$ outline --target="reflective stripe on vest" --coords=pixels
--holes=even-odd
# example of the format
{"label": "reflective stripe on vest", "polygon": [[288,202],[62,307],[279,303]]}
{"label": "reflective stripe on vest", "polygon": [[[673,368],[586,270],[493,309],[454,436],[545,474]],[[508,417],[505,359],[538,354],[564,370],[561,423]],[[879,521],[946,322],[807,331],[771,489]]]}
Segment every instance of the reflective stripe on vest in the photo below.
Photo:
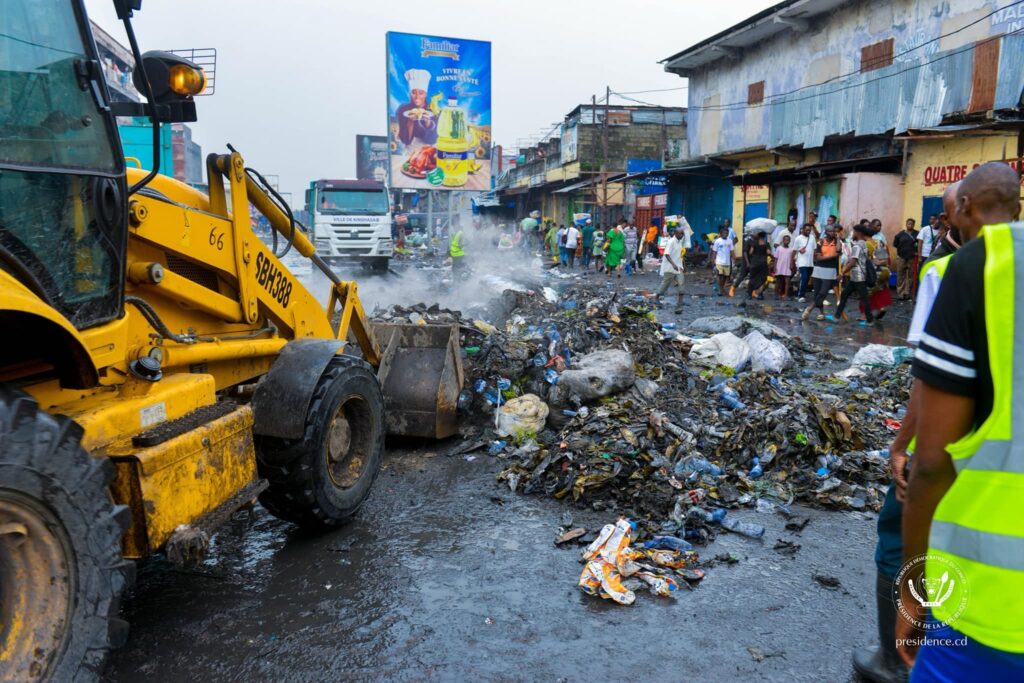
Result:
{"label": "reflective stripe on vest", "polygon": [[[939,258],[928,261],[921,270],[919,274],[919,281],[923,282],[927,273],[931,271],[935,271],[941,281],[944,276],[950,260],[954,255],[950,254]],[[908,453],[913,453],[916,449],[916,435],[911,438],[907,448]]]}
{"label": "reflective stripe on vest", "polygon": [[449,255],[453,257],[461,257],[465,255],[464,249],[462,247],[462,231],[458,230],[451,238]]}
{"label": "reflective stripe on vest", "polygon": [[[926,562],[926,577],[937,580],[949,569],[947,561],[962,570],[966,578],[966,600],[961,614],[950,626],[988,646],[1010,652],[1024,653],[1024,433],[1014,434],[1015,427],[1024,431],[1024,278],[1016,278],[1017,263],[1024,270],[1024,224],[986,226],[981,234],[985,242],[984,287],[985,321],[994,394],[992,412],[980,426],[947,448],[958,475],[936,508],[931,526],[928,553],[937,558]],[[951,621],[960,605],[951,600],[931,609],[938,620]]]}

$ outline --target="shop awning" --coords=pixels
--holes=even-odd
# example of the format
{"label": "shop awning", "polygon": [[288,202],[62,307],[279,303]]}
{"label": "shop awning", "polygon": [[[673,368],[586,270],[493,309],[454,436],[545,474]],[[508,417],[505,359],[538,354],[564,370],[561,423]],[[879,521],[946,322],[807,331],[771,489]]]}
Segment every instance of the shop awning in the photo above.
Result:
{"label": "shop awning", "polygon": [[[565,194],[571,192],[590,186],[600,185],[601,181],[599,177],[594,177],[584,181],[578,182],[556,190],[551,194]],[[620,183],[628,177],[625,174],[619,173],[614,175],[609,175],[607,179],[607,183]]]}
{"label": "shop awning", "polygon": [[566,194],[593,184],[593,180],[590,179],[571,184],[554,191],[553,194]]}
{"label": "shop awning", "polygon": [[901,155],[887,155],[857,159],[848,159],[819,163],[796,168],[788,168],[736,175],[730,177],[732,185],[764,185],[781,182],[798,180],[811,176],[823,177],[842,173],[863,172],[898,173],[900,169]]}

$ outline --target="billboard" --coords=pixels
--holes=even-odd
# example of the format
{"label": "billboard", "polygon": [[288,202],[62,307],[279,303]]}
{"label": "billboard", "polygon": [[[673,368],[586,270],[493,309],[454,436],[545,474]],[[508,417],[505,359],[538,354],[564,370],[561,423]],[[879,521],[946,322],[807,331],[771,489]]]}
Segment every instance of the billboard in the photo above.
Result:
{"label": "billboard", "polygon": [[578,156],[577,144],[578,140],[577,131],[578,133],[576,122],[570,123],[563,123],[561,127],[561,161],[562,165],[575,161]]}
{"label": "billboard", "polygon": [[392,32],[387,33],[387,91],[389,165],[390,185],[395,188],[461,190],[489,190],[491,185],[491,46],[490,42]]}
{"label": "billboard", "polygon": [[390,156],[387,137],[383,136],[356,134],[356,177],[360,180],[375,180],[379,182],[386,182],[388,178],[388,164]]}

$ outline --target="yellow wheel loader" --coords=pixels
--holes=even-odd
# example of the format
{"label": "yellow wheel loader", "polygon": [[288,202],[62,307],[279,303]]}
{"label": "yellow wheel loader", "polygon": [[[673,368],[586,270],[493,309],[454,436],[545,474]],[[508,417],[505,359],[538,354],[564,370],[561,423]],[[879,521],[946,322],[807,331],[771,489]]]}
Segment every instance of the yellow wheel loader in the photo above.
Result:
{"label": "yellow wheel loader", "polygon": [[[353,283],[340,280],[320,259],[286,204],[236,152],[208,157],[209,194],[152,171],[125,167],[114,117],[143,114],[153,121],[157,168],[160,124],[196,120],[194,98],[204,88],[205,76],[195,64],[167,52],[140,53],[129,18],[142,0],[114,0],[137,63],[132,80],[147,102],[111,102],[82,0],[4,0],[0,16],[0,680],[88,680],[99,676],[109,649],[124,642],[128,628],[119,618],[119,600],[133,576],[133,560],[161,552],[179,563],[197,560],[218,525],[256,499],[281,519],[315,529],[333,528],[353,514],[364,500],[379,468],[385,432],[436,438],[453,434],[462,375],[456,330],[448,327],[370,327]],[[324,308],[280,260],[288,249],[310,260],[332,283]],[[277,238],[268,246],[251,230],[250,205],[269,220]]]}

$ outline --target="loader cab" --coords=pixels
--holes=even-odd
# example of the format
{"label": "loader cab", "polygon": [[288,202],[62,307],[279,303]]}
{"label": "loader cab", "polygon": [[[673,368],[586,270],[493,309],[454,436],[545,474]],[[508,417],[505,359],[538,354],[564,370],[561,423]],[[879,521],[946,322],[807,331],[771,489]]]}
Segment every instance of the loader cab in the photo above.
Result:
{"label": "loader cab", "polygon": [[127,195],[124,162],[107,91],[81,0],[5,0],[0,15],[0,267],[81,330],[119,317],[122,313],[127,230]]}

